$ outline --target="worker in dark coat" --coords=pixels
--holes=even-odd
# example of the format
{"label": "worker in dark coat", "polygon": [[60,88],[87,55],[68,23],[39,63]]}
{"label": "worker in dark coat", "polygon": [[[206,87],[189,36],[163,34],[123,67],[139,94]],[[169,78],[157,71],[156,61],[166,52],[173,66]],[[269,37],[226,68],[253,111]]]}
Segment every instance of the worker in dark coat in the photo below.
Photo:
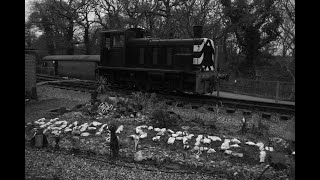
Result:
{"label": "worker in dark coat", "polygon": [[212,57],[213,54],[214,56],[214,52],[215,53],[212,45],[210,40],[207,40],[203,47],[201,51],[196,53],[197,54],[193,57],[199,58],[202,54],[203,53],[204,53],[202,62],[201,63],[202,67],[202,71],[206,69],[208,67],[211,72],[211,66],[215,65],[214,64]]}
{"label": "worker in dark coat", "polygon": [[210,40],[206,40],[208,41],[204,44],[204,46],[201,51],[201,53],[204,53],[202,62],[201,63],[202,67],[203,65],[205,70],[208,67],[211,72],[211,66],[215,65],[214,64],[212,57],[213,53],[214,55],[214,50],[213,48]]}
{"label": "worker in dark coat", "polygon": [[202,54],[203,52],[203,58],[201,64],[202,68],[201,69],[203,72],[208,66],[210,72],[211,70],[211,66],[213,66],[214,65],[212,57],[213,54],[214,56],[214,50],[210,40],[207,40],[207,41],[204,45],[200,52],[197,52],[194,56],[194,57],[199,58]]}

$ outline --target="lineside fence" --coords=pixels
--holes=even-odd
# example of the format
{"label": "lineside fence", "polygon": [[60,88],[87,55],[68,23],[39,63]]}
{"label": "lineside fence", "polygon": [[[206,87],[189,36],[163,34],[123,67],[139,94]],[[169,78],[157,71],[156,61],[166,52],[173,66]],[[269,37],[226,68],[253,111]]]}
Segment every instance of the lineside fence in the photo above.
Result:
{"label": "lineside fence", "polygon": [[36,67],[36,73],[41,74],[51,75],[55,75],[55,72],[54,67],[44,67],[39,65],[39,66]]}
{"label": "lineside fence", "polygon": [[295,84],[292,82],[270,81],[255,80],[241,79],[237,79],[237,80],[225,82],[226,81],[220,81],[220,88],[219,86],[220,91],[228,92],[246,95],[264,98],[274,99],[277,101],[281,100],[282,101],[295,101]]}

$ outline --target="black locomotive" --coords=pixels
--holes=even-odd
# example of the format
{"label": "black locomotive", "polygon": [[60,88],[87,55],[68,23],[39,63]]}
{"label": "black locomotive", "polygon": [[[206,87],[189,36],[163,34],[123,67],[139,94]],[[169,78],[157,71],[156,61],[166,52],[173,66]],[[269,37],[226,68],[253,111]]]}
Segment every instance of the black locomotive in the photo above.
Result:
{"label": "black locomotive", "polygon": [[212,92],[213,88],[218,76],[215,66],[217,66],[214,55],[215,48],[212,40],[207,38],[201,38],[201,27],[194,27],[194,37],[187,39],[159,39],[147,37],[148,33],[144,29],[138,28],[134,28],[119,30],[110,30],[101,32],[101,44],[100,63],[96,70],[96,75],[105,78],[112,83],[121,85],[132,86],[141,89],[148,90],[171,91],[175,90],[203,94],[203,93]]}
{"label": "black locomotive", "polygon": [[218,79],[226,78],[226,75],[219,75],[216,69],[217,63],[214,42],[210,39],[201,37],[202,26],[194,26],[194,37],[186,39],[159,39],[147,37],[149,33],[141,28],[135,28],[116,30],[101,31],[100,55],[62,55],[46,56],[43,60],[55,69],[55,75],[72,77],[84,79],[106,78],[110,83],[125,86],[134,87],[142,90],[151,91],[165,91],[169,92],[176,91],[188,92],[200,94],[208,93],[212,92]]}

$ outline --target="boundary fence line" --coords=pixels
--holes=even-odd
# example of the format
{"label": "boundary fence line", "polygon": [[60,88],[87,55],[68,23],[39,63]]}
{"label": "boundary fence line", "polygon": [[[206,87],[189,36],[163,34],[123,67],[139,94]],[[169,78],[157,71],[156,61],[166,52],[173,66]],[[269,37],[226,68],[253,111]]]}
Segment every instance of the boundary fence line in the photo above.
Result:
{"label": "boundary fence line", "polygon": [[51,75],[55,75],[55,72],[54,67],[47,67],[37,66],[36,69],[36,73],[44,74]]}
{"label": "boundary fence line", "polygon": [[227,82],[223,81],[220,82],[219,86],[219,90],[222,91],[240,94],[253,96],[258,97],[271,99],[275,99],[277,101],[276,102],[280,100],[285,101],[295,101],[295,83],[292,82],[274,81],[252,80],[244,79],[238,79],[236,80]]}

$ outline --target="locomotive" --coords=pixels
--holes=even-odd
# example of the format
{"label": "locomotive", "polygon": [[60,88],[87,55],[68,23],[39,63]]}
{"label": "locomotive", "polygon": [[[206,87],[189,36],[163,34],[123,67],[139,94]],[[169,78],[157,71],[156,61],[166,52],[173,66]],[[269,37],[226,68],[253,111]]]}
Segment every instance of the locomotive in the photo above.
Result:
{"label": "locomotive", "polygon": [[96,69],[96,76],[100,78],[106,78],[110,83],[129,86],[149,91],[179,91],[199,94],[210,93],[213,91],[213,87],[217,80],[226,77],[218,75],[217,68],[217,61],[215,55],[215,46],[211,39],[201,37],[202,26],[194,26],[194,37],[185,39],[160,39],[148,37],[148,32],[141,28],[133,28],[117,30],[109,30],[101,32],[100,54],[100,62]]}

